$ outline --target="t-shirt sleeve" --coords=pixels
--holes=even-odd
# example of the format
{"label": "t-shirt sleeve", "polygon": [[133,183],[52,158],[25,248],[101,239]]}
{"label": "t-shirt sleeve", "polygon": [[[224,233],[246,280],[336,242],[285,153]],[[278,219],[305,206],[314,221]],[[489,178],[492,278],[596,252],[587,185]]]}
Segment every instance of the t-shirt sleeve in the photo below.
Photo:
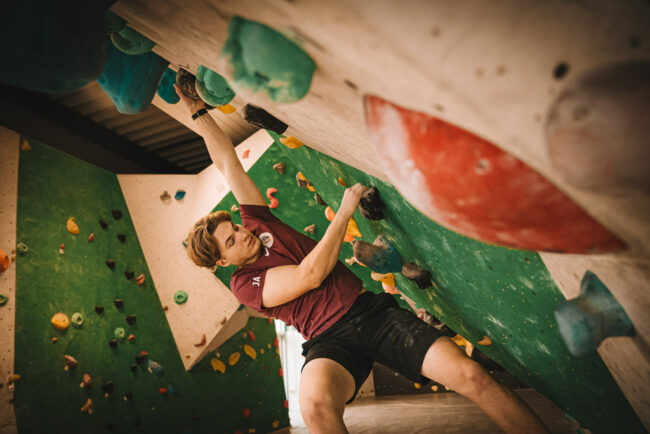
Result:
{"label": "t-shirt sleeve", "polygon": [[246,205],[242,204],[240,207],[241,217],[243,226],[252,231],[260,222],[267,221],[281,221],[272,214],[268,206],[260,205]]}
{"label": "t-shirt sleeve", "polygon": [[263,312],[262,301],[262,295],[267,269],[247,269],[233,275],[231,279],[231,289],[234,296],[243,304],[259,312]]}

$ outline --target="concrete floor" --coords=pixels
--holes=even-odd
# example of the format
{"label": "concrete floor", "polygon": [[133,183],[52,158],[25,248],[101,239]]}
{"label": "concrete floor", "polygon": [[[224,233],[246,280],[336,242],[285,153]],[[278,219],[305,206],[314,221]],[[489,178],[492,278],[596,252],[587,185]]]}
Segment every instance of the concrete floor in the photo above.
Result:
{"label": "concrete floor", "polygon": [[[466,433],[476,434],[501,432],[497,426],[474,404],[466,398],[456,393],[442,393],[426,395],[410,395],[379,397],[373,397],[358,399],[346,407],[344,418],[350,434],[371,433],[397,433],[401,434],[424,433]],[[534,390],[520,390],[516,392],[531,406],[553,433],[575,433],[580,426],[566,417],[564,412]],[[276,432],[286,434],[308,434],[306,427],[291,427]]]}

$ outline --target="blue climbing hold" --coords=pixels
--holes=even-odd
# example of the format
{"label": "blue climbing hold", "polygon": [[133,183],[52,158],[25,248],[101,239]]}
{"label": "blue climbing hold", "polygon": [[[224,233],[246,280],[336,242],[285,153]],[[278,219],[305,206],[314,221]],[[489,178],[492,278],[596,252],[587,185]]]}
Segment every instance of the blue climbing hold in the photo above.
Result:
{"label": "blue climbing hold", "polygon": [[105,68],[98,80],[100,85],[113,101],[119,113],[132,114],[143,112],[151,103],[163,73],[168,66],[168,62],[152,52],[140,55],[131,55],[121,52],[111,42],[107,43],[108,57]]}
{"label": "blue climbing hold", "polygon": [[176,92],[173,85],[176,81],[176,72],[168,67],[163,74],[158,84],[157,88],[157,92],[160,97],[166,102],[170,104],[175,104],[180,101],[180,97]]}
{"label": "blue climbing hold", "polygon": [[368,267],[372,270],[382,274],[400,272],[402,269],[402,262],[398,252],[390,243],[387,239],[382,236],[378,236],[372,244],[359,240],[353,241],[353,251],[355,259]]}
{"label": "blue climbing hold", "polygon": [[585,356],[595,352],[600,343],[607,337],[626,336],[630,337],[635,335],[634,325],[621,306],[601,280],[592,271],[586,271],[581,283],[581,290],[579,296],[571,300],[560,302],[555,309],[555,315],[560,333],[570,352],[575,356]]}
{"label": "blue climbing hold", "polygon": [[175,198],[176,200],[180,200],[183,199],[186,193],[184,190],[178,190],[175,194]]}

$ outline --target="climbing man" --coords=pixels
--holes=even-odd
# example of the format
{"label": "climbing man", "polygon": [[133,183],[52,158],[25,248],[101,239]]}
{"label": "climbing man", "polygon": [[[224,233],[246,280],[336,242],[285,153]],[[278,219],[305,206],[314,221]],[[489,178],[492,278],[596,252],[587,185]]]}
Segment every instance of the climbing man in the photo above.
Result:
{"label": "climbing man", "polygon": [[364,289],[360,280],[338,260],[348,222],[357,208],[366,187],[357,184],[345,190],[340,207],[321,240],[317,242],[286,225],[271,213],[261,192],[243,168],[228,137],[206,111],[202,102],[189,99],[175,87],[205,142],[213,163],[224,176],[240,207],[242,225],[234,224],[228,212],[218,211],[202,218],[193,226],[188,239],[188,255],[198,266],[207,267],[237,265],[230,282],[232,293],[245,305],[267,316],[279,319],[296,328],[308,340],[303,345],[304,363],[300,383],[300,406],[302,415],[310,433],[347,433],[343,418],[345,405],[353,400],[376,362],[389,367],[415,382],[424,383],[434,380],[471,399],[498,425],[508,433],[537,433],[548,432],[542,422],[517,395],[497,382],[479,365],[465,355],[452,340],[408,311],[400,307],[391,294],[376,295]]}

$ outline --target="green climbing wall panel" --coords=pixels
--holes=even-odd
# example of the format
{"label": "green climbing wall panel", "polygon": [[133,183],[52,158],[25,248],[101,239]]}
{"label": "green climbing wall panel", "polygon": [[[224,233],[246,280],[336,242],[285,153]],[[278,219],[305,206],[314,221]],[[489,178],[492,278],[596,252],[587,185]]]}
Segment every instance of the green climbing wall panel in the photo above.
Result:
{"label": "green climbing wall panel", "polygon": [[[250,319],[246,327],[219,348],[219,358],[227,365],[225,374],[212,370],[208,356],[189,372],[185,371],[152,281],[118,182],[115,175],[31,140],[32,150],[20,155],[17,240],[29,245],[29,252],[17,260],[15,371],[22,376],[15,390],[15,407],[19,433],[109,432],[107,425],[112,426],[112,432],[201,433],[226,433],[253,428],[259,433],[274,431],[273,422],[278,420],[278,428],[288,426],[288,410],[282,405],[285,399],[283,380],[277,373],[281,365],[273,343],[276,336],[274,326],[263,319]],[[78,311],[86,318],[83,327],[59,332],[50,325],[50,319],[58,310],[70,315]],[[147,350],[149,358],[162,364],[166,371],[159,377],[149,373],[142,364],[134,374],[129,367],[140,350]],[[124,340],[114,350],[107,344],[117,326],[136,336],[134,344]],[[127,268],[146,275],[144,286],[125,278],[123,273]],[[82,232],[76,236],[66,232],[66,220],[73,215]],[[78,368],[65,372],[64,354],[70,354],[78,360]],[[94,400],[94,414],[88,415],[79,411],[88,397]],[[100,386],[110,379],[115,385],[113,394],[106,399]],[[90,390],[79,388],[84,373],[90,373],[94,384]],[[245,343],[257,350],[255,361],[242,351]],[[239,351],[242,358],[233,366],[228,365],[228,356]],[[179,392],[161,396],[159,388],[171,385]],[[137,315],[137,322],[131,326],[124,320],[131,312]],[[112,302],[117,297],[124,299],[124,309],[118,310]],[[116,221],[111,214],[112,209],[122,210],[123,217]],[[110,257],[117,261],[112,272],[104,263]],[[96,315],[94,305],[104,305],[104,314]],[[99,226],[99,218],[109,223],[106,231]],[[124,392],[133,392],[132,400],[124,401]],[[125,244],[118,240],[117,233],[127,235]],[[96,235],[93,243],[86,241],[90,232]],[[253,341],[246,334],[251,329],[257,338]],[[244,418],[242,410],[250,409],[250,417]],[[65,244],[64,254],[58,253],[61,242]]]}
{"label": "green climbing wall panel", "polygon": [[[556,304],[564,298],[538,254],[494,246],[473,240],[439,226],[412,207],[392,186],[305,146],[293,151],[276,141],[249,172],[263,193],[269,186],[279,189],[275,196],[281,205],[273,213],[299,231],[313,223],[317,226],[315,240],[322,236],[328,224],[322,206],[317,204],[311,192],[298,188],[295,178],[297,170],[302,172],[332,209],[337,210],[345,188],[338,183],[339,176],[349,185],[359,182],[377,187],[386,206],[386,219],[374,222],[364,219],[357,210],[354,217],[363,235],[363,241],[371,242],[381,233],[398,249],[404,262],[413,261],[432,272],[435,286],[424,291],[400,274],[396,274],[397,288],[457,332],[475,344],[486,334],[492,339],[494,345],[478,348],[521,380],[547,397],[594,432],[645,432],[639,420],[599,356],[576,358],[571,356],[560,337],[553,314]],[[364,280],[364,285],[375,293],[381,291],[380,284],[371,280],[369,270],[354,264],[351,269]],[[216,208],[228,211],[235,201],[230,193]],[[233,269],[217,270],[217,275],[227,284]],[[272,170],[272,165],[281,161],[287,165],[284,175]],[[344,244],[340,260],[352,256],[351,245]],[[240,222],[238,212],[233,219]]]}

